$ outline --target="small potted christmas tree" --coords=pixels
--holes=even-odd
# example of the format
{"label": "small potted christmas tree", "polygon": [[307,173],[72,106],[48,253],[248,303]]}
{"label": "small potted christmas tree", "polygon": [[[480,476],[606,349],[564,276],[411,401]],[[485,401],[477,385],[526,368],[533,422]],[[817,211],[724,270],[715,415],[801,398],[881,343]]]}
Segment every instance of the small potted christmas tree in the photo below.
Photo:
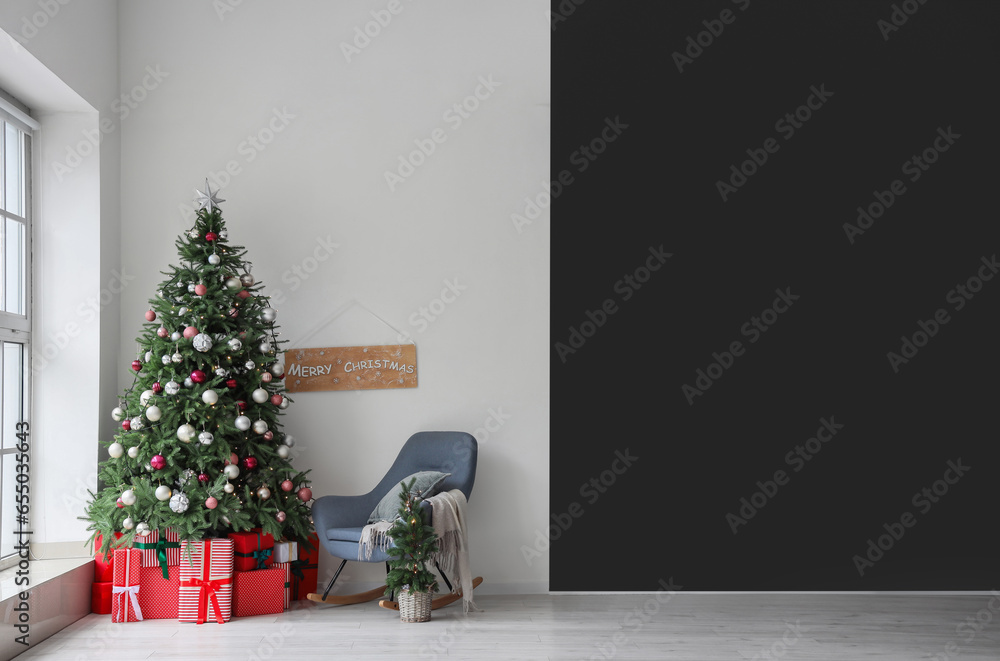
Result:
{"label": "small potted christmas tree", "polygon": [[437,578],[427,567],[427,563],[438,548],[437,536],[432,526],[427,523],[427,515],[421,504],[423,499],[413,491],[414,480],[412,478],[408,484],[401,482],[400,505],[397,518],[388,533],[394,544],[387,549],[389,569],[386,579],[386,596],[391,599],[397,592],[401,622],[425,622],[431,620],[431,608],[433,593],[437,591]]}

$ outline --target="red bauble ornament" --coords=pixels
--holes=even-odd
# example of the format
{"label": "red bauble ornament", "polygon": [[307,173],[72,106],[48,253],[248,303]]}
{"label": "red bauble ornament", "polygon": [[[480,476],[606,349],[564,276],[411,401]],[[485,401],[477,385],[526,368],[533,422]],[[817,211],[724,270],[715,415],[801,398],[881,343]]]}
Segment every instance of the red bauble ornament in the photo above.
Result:
{"label": "red bauble ornament", "polygon": [[150,464],[154,470],[162,470],[166,466],[166,462],[165,458],[161,455],[158,454],[153,456],[150,460]]}
{"label": "red bauble ornament", "polygon": [[238,407],[241,412],[245,411],[248,407],[247,403],[243,400],[237,400],[237,403],[236,401]]}
{"label": "red bauble ornament", "polygon": [[208,475],[204,473],[200,473],[198,476],[198,481],[203,483],[207,483],[210,479]]}
{"label": "red bauble ornament", "polygon": [[193,326],[189,326],[184,329],[183,333],[183,337],[190,339],[194,337],[194,336],[198,334],[198,329]]}
{"label": "red bauble ornament", "polygon": [[279,394],[275,394],[270,397],[270,401],[273,405],[278,406],[282,403],[283,399],[282,395]]}
{"label": "red bauble ornament", "polygon": [[206,508],[211,509],[215,509],[218,505],[218,500],[214,497],[211,496],[206,499],[205,504]]}
{"label": "red bauble ornament", "polygon": [[116,505],[118,508],[122,508],[124,507],[124,503],[122,501],[120,497],[118,499],[117,497]]}
{"label": "red bauble ornament", "polygon": [[231,389],[235,389],[237,387],[237,383],[236,379],[232,378],[231,378],[226,381],[226,386]]}
{"label": "red bauble ornament", "polygon": [[288,492],[292,491],[294,486],[291,480],[286,480],[281,483],[280,487],[283,491]]}
{"label": "red bauble ornament", "polygon": [[129,419],[124,419],[121,424],[122,428],[126,431],[130,431],[131,429],[131,423]]}
{"label": "red bauble ornament", "polygon": [[137,359],[133,361],[132,362],[131,366],[133,370],[137,372],[141,370],[142,368],[142,362]]}
{"label": "red bauble ornament", "polygon": [[193,382],[199,384],[205,382],[207,378],[205,372],[199,370],[195,370],[191,372],[190,377]]}
{"label": "red bauble ornament", "polygon": [[273,440],[274,435],[272,431],[268,429],[263,435],[264,440],[270,441]]}
{"label": "red bauble ornament", "polygon": [[207,232],[204,237],[206,241],[210,242],[214,241],[218,238],[216,233],[212,232]]}
{"label": "red bauble ornament", "polygon": [[145,319],[148,321],[154,321],[156,318],[156,313],[152,310],[147,310],[145,314]]}
{"label": "red bauble ornament", "polygon": [[312,490],[308,487],[302,487],[297,493],[300,500],[304,502],[308,502],[312,497]]}
{"label": "red bauble ornament", "polygon": [[195,286],[194,293],[198,296],[204,296],[208,291],[207,287],[203,284],[199,284]]}
{"label": "red bauble ornament", "polygon": [[157,394],[161,393],[163,391],[163,387],[159,382],[155,382],[152,387],[153,392]]}
{"label": "red bauble ornament", "polygon": [[283,523],[286,519],[286,514],[284,511],[280,511],[276,513],[276,519],[279,523]]}
{"label": "red bauble ornament", "polygon": [[253,470],[257,465],[257,460],[253,457],[246,457],[243,461],[243,467],[247,470]]}
{"label": "red bauble ornament", "polygon": [[244,289],[237,293],[237,297],[244,300],[250,297],[251,295],[252,294],[248,291]]}

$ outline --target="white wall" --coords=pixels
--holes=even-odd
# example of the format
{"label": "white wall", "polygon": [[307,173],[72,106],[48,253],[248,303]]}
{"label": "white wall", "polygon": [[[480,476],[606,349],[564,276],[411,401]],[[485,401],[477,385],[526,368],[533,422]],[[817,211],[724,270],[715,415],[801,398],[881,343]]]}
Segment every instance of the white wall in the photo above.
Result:
{"label": "white wall", "polygon": [[[83,513],[87,489],[95,489],[99,439],[112,433],[108,414],[120,386],[109,371],[118,359],[119,298],[113,295],[91,310],[87,300],[99,300],[119,268],[120,141],[116,114],[110,108],[118,94],[117,61],[117,2],[113,0],[6,0],[0,9],[0,66],[0,85],[30,107],[43,125],[35,140],[34,239],[34,397],[31,424],[32,524],[35,556],[83,555],[86,523],[78,519]],[[55,168],[69,163],[68,171]]]}
{"label": "white wall", "polygon": [[[424,429],[480,430],[481,449],[477,484],[470,504],[473,571],[485,577],[484,592],[547,591],[547,557],[527,564],[520,547],[534,544],[548,517],[548,225],[544,218],[519,234],[510,220],[548,175],[549,106],[547,1],[541,0],[440,2],[401,0],[398,14],[388,14],[389,0],[358,2],[276,1],[122,0],[119,15],[121,93],[138,101],[122,121],[121,266],[136,278],[123,293],[118,362],[119,387],[125,387],[146,302],[162,279],[159,270],[178,261],[173,240],[192,223],[191,199],[205,177],[216,172],[231,240],[248,248],[254,275],[263,281],[278,310],[284,339],[307,347],[391,343],[408,334],[417,344],[419,387],[405,390],[299,394],[284,418],[285,430],[297,437],[295,466],[311,470],[316,495],[360,493],[375,485],[409,434]],[[391,191],[384,174],[435,132],[444,139],[415,172]],[[348,62],[342,47],[374,20],[372,13],[391,20]],[[419,319],[421,307],[437,309],[446,280],[465,288],[432,322]],[[380,568],[351,563],[341,581],[380,580]],[[478,91],[464,119],[450,109]],[[330,574],[332,562],[324,557],[319,574]],[[258,135],[268,144],[256,148],[247,138]]]}

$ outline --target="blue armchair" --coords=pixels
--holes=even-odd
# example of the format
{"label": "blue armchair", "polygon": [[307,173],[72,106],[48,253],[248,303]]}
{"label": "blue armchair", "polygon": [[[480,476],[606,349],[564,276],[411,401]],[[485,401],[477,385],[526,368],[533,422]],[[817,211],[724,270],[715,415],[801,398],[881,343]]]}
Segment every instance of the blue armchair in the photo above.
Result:
{"label": "blue armchair", "polygon": [[[402,447],[391,467],[378,484],[366,494],[346,496],[329,495],[318,498],[312,507],[314,526],[321,546],[341,562],[333,578],[322,595],[312,593],[307,596],[312,601],[330,604],[355,604],[377,599],[385,593],[384,586],[365,592],[349,595],[330,595],[330,591],[348,560],[368,562],[387,562],[388,556],[382,549],[374,548],[370,558],[359,560],[359,545],[363,529],[378,502],[405,478],[418,471],[437,471],[450,474],[439,486],[440,493],[458,488],[469,500],[475,480],[479,445],[473,436],[465,432],[443,431],[425,431],[413,434]],[[460,598],[454,594],[435,599],[435,608]],[[432,503],[425,503],[432,522],[434,517]],[[438,571],[451,590],[451,582],[438,566]]]}

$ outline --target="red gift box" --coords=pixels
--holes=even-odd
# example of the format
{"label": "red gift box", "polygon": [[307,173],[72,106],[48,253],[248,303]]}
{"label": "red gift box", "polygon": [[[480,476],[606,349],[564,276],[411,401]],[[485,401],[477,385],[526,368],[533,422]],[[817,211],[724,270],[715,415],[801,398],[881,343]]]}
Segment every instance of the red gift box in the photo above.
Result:
{"label": "red gift box", "polygon": [[233,615],[238,617],[280,613],[285,610],[285,591],[287,568],[283,565],[264,569],[248,571],[236,571],[234,576],[233,597]]}
{"label": "red gift box", "polygon": [[161,577],[167,579],[169,575],[168,567],[179,565],[180,561],[180,546],[178,534],[167,527],[161,536],[160,530],[154,530],[144,537],[136,537],[133,542],[133,547],[142,551],[142,567],[159,567],[161,571]]}
{"label": "red gift box", "polygon": [[182,561],[179,566],[178,619],[182,622],[194,622],[200,624],[212,619],[221,624],[230,620],[232,613],[232,592],[233,586],[234,544],[231,538],[214,538],[198,541],[181,541]]}
{"label": "red gift box", "polygon": [[228,537],[234,542],[234,567],[236,571],[249,571],[269,567],[274,563],[271,556],[274,544],[274,540],[271,534],[263,533],[259,528],[246,532],[237,532],[229,533]]}
{"label": "red gift box", "polygon": [[139,603],[144,619],[174,619],[178,618],[179,566],[172,566],[168,568],[168,579],[163,578],[161,568],[157,567],[140,567],[140,590],[138,596]]}
{"label": "red gift box", "polygon": [[113,566],[112,603],[112,621],[117,623],[139,621],[143,619],[141,608],[138,602],[138,594],[140,587],[140,551],[136,549],[116,549],[114,553]]}
{"label": "red gift box", "polygon": [[[104,554],[100,552],[103,541],[102,535],[98,533],[95,538],[94,545],[95,563],[94,567],[95,571],[94,580],[95,583],[110,582],[113,580],[113,548],[109,548],[108,554]],[[121,537],[123,533],[117,532],[114,535],[116,540]]]}
{"label": "red gift box", "polygon": [[112,614],[112,581],[106,582],[96,582],[92,584],[92,597],[91,612],[97,614]]}
{"label": "red gift box", "polygon": [[312,548],[307,550],[305,544],[299,544],[299,560],[305,560],[307,565],[317,565],[319,557],[319,543],[317,534],[314,532],[308,536],[308,543]]}

